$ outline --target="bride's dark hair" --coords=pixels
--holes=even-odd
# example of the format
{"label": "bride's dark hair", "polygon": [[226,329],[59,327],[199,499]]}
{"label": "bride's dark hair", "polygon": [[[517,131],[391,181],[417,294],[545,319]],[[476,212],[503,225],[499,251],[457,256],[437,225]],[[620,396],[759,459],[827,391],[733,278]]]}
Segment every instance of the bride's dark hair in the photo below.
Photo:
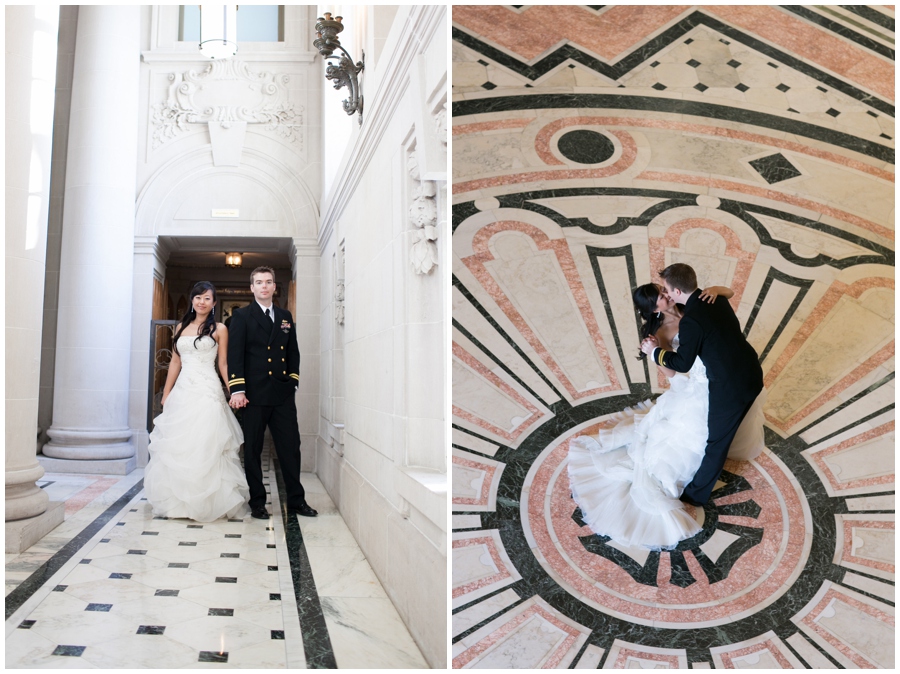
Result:
{"label": "bride's dark hair", "polygon": [[[640,286],[635,289],[632,294],[633,303],[644,322],[641,326],[640,331],[640,341],[651,335],[654,335],[662,324],[663,320],[658,314],[656,308],[659,297],[659,288],[653,283]],[[638,359],[646,359],[646,354],[639,350]]]}
{"label": "bride's dark hair", "polygon": [[[202,281],[195,284],[190,291],[189,300],[189,307],[175,333],[174,338],[174,346],[175,352],[180,354],[177,346],[177,341],[185,329],[194,319],[196,315],[193,305],[193,298],[210,290],[212,295],[214,306],[217,301],[217,296],[215,287],[211,282]],[[197,348],[197,343],[203,336],[207,335],[212,336],[216,330],[216,323],[214,307],[198,331],[197,337],[194,341],[194,347]]]}

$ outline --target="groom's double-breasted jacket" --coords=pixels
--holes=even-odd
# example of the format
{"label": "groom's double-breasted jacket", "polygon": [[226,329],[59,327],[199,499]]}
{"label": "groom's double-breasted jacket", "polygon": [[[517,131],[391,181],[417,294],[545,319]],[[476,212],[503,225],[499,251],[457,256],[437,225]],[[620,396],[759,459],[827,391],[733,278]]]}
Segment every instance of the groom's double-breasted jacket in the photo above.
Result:
{"label": "groom's double-breasted jacket", "polygon": [[276,406],[280,404],[293,395],[299,383],[299,373],[300,357],[296,334],[296,326],[289,311],[273,306],[274,320],[267,318],[257,302],[253,301],[249,306],[234,311],[229,328],[228,363],[229,389],[232,394],[244,392],[250,405]]}
{"label": "groom's double-breasted jacket", "polygon": [[679,372],[689,372],[696,358],[700,357],[707,371],[711,404],[728,406],[745,404],[755,399],[763,388],[763,376],[757,353],[744,337],[738,320],[727,299],[719,295],[713,304],[700,300],[700,289],[691,294],[684,306],[684,312],[679,325],[679,346],[677,352],[656,348],[652,355],[657,364]]}

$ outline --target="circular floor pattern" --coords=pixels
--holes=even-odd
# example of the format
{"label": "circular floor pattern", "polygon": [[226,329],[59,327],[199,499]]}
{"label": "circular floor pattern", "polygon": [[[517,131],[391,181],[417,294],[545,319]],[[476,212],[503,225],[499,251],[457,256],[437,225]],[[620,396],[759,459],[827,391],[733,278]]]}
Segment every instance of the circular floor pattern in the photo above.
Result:
{"label": "circular floor pattern", "polygon": [[752,462],[729,462],[710,503],[703,509],[703,530],[671,551],[654,551],[610,545],[607,537],[595,535],[583,524],[569,490],[566,463],[569,439],[575,435],[593,435],[600,426],[614,423],[595,424],[557,438],[536,459],[530,468],[527,493],[522,495],[522,525],[527,537],[535,542],[533,551],[544,570],[575,598],[603,612],[636,624],[654,627],[697,628],[727,624],[763,612],[787,592],[809,558],[811,517],[805,496],[786,466],[769,451]]}

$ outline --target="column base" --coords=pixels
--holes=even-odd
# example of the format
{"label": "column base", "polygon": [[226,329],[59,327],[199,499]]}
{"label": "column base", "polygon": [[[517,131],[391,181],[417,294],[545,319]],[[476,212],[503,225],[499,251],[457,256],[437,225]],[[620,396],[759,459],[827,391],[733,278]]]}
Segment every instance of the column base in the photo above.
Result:
{"label": "column base", "polygon": [[37,461],[48,473],[71,473],[92,474],[127,475],[136,468],[136,456],[119,459],[85,460],[71,459],[58,459],[38,454]]}
{"label": "column base", "polygon": [[65,517],[65,502],[56,502],[50,501],[45,512],[37,516],[21,520],[6,522],[5,531],[5,554],[18,554],[28,549],[64,521]]}

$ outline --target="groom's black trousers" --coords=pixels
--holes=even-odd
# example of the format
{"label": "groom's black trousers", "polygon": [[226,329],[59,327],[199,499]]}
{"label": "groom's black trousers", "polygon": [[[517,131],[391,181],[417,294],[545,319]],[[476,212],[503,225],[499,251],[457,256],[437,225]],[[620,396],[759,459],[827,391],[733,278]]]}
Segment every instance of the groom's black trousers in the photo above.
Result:
{"label": "groom's black trousers", "polygon": [[300,438],[297,420],[297,411],[294,396],[290,395],[285,402],[277,406],[246,405],[242,410],[242,423],[244,435],[244,465],[250,493],[249,505],[251,509],[264,508],[267,498],[262,479],[261,457],[265,430],[268,425],[272,435],[287,494],[287,506],[298,507],[305,502],[305,493],[300,481]]}
{"label": "groom's black trousers", "polygon": [[684,489],[683,494],[694,501],[703,504],[707,502],[724,466],[730,446],[742,421],[754,403],[756,398],[752,399],[742,408],[731,405],[726,406],[716,405],[716,399],[711,391],[708,421],[709,432],[704,458],[692,481]]}

